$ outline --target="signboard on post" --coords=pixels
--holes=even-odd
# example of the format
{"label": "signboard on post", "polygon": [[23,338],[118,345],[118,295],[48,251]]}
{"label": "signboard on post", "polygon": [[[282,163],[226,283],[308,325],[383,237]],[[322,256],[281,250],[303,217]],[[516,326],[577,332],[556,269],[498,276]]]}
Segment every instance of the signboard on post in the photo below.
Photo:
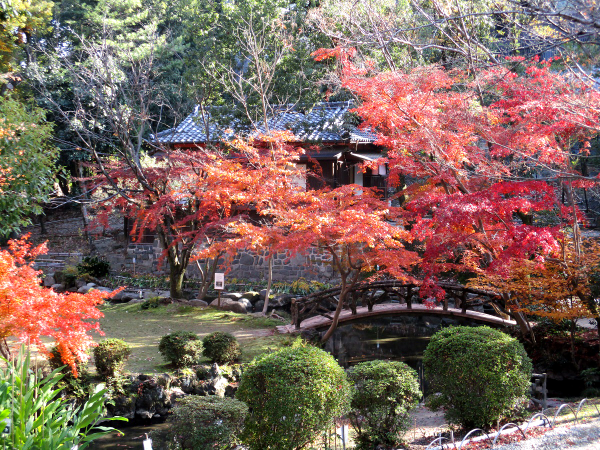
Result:
{"label": "signboard on post", "polygon": [[224,273],[215,273],[214,276],[214,289],[217,290],[218,294],[217,306],[220,307],[221,305],[221,291],[224,290]]}
{"label": "signboard on post", "polygon": [[223,290],[224,288],[224,273],[215,273],[214,276],[214,289],[217,290]]}

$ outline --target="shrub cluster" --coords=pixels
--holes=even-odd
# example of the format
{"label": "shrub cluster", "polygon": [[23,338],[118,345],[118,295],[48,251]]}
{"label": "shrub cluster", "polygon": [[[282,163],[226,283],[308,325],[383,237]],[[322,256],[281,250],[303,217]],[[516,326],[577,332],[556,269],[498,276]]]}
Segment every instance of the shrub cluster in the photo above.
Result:
{"label": "shrub cluster", "polygon": [[178,400],[173,410],[173,415],[169,418],[170,426],[167,432],[166,440],[170,449],[182,449],[205,450],[220,448],[233,448],[248,412],[248,407],[242,402],[234,399],[211,396],[204,397],[196,396],[191,396]]}
{"label": "shrub cluster", "polygon": [[236,338],[229,333],[219,332],[217,331],[206,336],[203,340],[203,356],[209,358],[212,363],[223,364],[227,364],[235,362],[241,356],[240,346]]}
{"label": "shrub cluster", "polygon": [[129,345],[120,339],[111,338],[99,343],[94,349],[93,353],[96,367],[99,374],[106,378],[113,378],[121,372],[131,352]]}
{"label": "shrub cluster", "polygon": [[349,415],[353,427],[357,434],[356,439],[357,449],[371,450],[380,446],[387,448],[396,448],[410,424],[409,417],[410,410],[418,405],[421,396],[417,373],[403,362],[375,360],[358,364],[349,371],[348,377],[355,387],[351,404],[352,409]]}
{"label": "shrub cluster", "polygon": [[87,274],[93,277],[98,278],[103,278],[109,275],[110,271],[110,264],[106,261],[95,256],[87,256],[82,259],[82,262],[77,265],[77,270],[80,275]]}
{"label": "shrub cluster", "polygon": [[198,362],[202,354],[202,342],[197,334],[191,332],[181,331],[177,331],[162,337],[159,343],[159,351],[166,361],[170,361],[175,367],[188,367]]}
{"label": "shrub cluster", "polygon": [[349,408],[351,390],[344,371],[331,355],[315,347],[301,344],[297,344],[260,357],[251,362],[244,371],[236,397],[247,403],[250,409],[242,435],[242,440],[250,450],[291,450],[302,448],[310,442],[321,432],[326,430],[333,424],[333,420],[347,412]]}
{"label": "shrub cluster", "polygon": [[469,428],[489,426],[515,408],[525,396],[529,387],[532,365],[521,343],[503,332],[487,327],[453,327],[444,329],[434,335],[424,353],[424,361],[425,375],[430,384],[431,389],[437,394],[430,397],[430,406],[434,408],[444,407],[447,421]]}

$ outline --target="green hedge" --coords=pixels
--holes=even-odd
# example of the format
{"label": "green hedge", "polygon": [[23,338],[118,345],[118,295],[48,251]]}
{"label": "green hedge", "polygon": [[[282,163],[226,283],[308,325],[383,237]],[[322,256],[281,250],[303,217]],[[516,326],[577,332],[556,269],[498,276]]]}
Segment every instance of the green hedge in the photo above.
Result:
{"label": "green hedge", "polygon": [[197,334],[191,332],[181,331],[177,331],[162,337],[159,343],[159,351],[166,361],[170,361],[175,367],[186,367],[197,364],[202,354],[202,342]]}
{"label": "green hedge", "polygon": [[245,368],[236,397],[248,404],[251,411],[247,417],[242,435],[242,440],[250,450],[293,450],[302,448],[332,426],[334,418],[341,416],[348,411],[351,391],[345,372],[330,354],[314,347],[300,344],[295,345],[261,357],[253,361]]}
{"label": "green hedge", "polygon": [[106,378],[111,378],[121,372],[131,352],[129,345],[120,339],[111,338],[99,343],[94,349],[93,353],[96,367],[99,374]]}
{"label": "green hedge", "polygon": [[227,364],[235,362],[241,355],[240,346],[236,338],[232,334],[217,331],[206,336],[203,340],[203,355],[211,360],[212,363],[223,364]]}
{"label": "green hedge", "polygon": [[420,391],[417,373],[405,363],[394,361],[386,361],[376,360],[358,364],[351,369],[348,374],[349,379],[354,385],[354,391],[351,404],[352,409],[349,415],[353,427],[357,433],[356,441],[358,449],[371,450],[379,446],[386,448],[394,448],[401,443],[404,434],[410,425],[409,411],[418,405],[419,400],[422,396]]}
{"label": "green hedge", "polygon": [[453,327],[442,330],[434,335],[424,353],[425,376],[435,394],[430,396],[429,405],[434,408],[444,407],[447,421],[469,428],[489,426],[508,414],[524,399],[529,387],[532,365],[521,343],[503,332],[487,327]]}
{"label": "green hedge", "polygon": [[241,430],[249,408],[242,402],[234,399],[212,396],[202,397],[194,395],[178,400],[169,419],[169,427],[166,433],[166,439],[169,449],[182,449],[205,450],[232,448],[237,441],[237,437]]}

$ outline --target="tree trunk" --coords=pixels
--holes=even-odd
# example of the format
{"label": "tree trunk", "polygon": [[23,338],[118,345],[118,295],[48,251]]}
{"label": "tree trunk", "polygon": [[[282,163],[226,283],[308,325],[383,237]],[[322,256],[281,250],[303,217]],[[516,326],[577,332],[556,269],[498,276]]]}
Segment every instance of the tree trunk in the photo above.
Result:
{"label": "tree trunk", "polygon": [[205,270],[202,269],[197,260],[196,262],[199,269],[202,277],[202,281],[199,293],[197,298],[203,300],[206,296],[210,287],[216,271],[217,265],[219,258],[223,255],[220,252],[216,257],[211,259],[207,260]]}
{"label": "tree trunk", "polygon": [[[83,228],[84,235],[89,245],[91,250],[94,250],[94,245],[88,229],[89,227],[89,222],[87,206],[87,201],[89,198],[86,185],[84,181],[80,179],[80,188],[82,192],[83,200],[80,204],[82,216]],[[81,162],[79,162],[77,167],[78,169],[79,177],[82,178],[84,177],[83,168]]]}
{"label": "tree trunk", "polygon": [[4,357],[5,359],[9,360],[11,359],[11,355],[10,348],[6,340],[6,338],[2,338],[1,340],[0,338],[0,355]]}
{"label": "tree trunk", "polygon": [[268,283],[266,289],[264,304],[262,312],[263,315],[266,315],[269,303],[270,289],[271,291],[272,283],[272,271],[273,263],[273,259],[272,255],[269,259],[268,268]]}
{"label": "tree trunk", "polygon": [[572,362],[578,371],[580,370],[580,365],[577,360],[576,358],[575,343],[576,321],[574,320],[570,320],[570,350]]}
{"label": "tree trunk", "polygon": [[501,297],[504,301],[506,310],[514,319],[517,323],[520,329],[521,333],[523,337],[529,337],[532,343],[536,342],[534,333],[526,318],[523,313],[519,312],[515,312],[510,310],[510,304],[512,301],[508,293],[502,293]]}
{"label": "tree trunk", "polygon": [[46,223],[46,217],[44,212],[42,212],[39,216],[40,229],[40,233],[41,235],[45,235],[47,234]]}
{"label": "tree trunk", "polygon": [[178,299],[183,298],[183,294],[182,289],[183,285],[183,281],[185,273],[185,267],[181,264],[170,264],[170,294],[171,298]]}
{"label": "tree trunk", "polygon": [[322,342],[326,342],[331,336],[337,327],[338,321],[339,321],[339,317],[343,308],[344,303],[348,293],[348,290],[344,283],[342,283],[343,287],[342,287],[338,301],[338,305],[337,306],[330,326],[326,333],[322,338]]}

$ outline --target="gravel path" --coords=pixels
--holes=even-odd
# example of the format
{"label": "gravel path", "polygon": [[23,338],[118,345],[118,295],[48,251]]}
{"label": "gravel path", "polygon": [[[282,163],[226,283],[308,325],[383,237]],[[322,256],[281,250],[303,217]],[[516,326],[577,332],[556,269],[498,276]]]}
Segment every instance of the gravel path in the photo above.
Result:
{"label": "gravel path", "polygon": [[588,450],[596,450],[600,449],[600,420],[597,419],[589,423],[580,425],[558,427],[554,430],[549,431],[542,437],[516,443],[495,447],[495,450],[554,450],[565,449]]}

